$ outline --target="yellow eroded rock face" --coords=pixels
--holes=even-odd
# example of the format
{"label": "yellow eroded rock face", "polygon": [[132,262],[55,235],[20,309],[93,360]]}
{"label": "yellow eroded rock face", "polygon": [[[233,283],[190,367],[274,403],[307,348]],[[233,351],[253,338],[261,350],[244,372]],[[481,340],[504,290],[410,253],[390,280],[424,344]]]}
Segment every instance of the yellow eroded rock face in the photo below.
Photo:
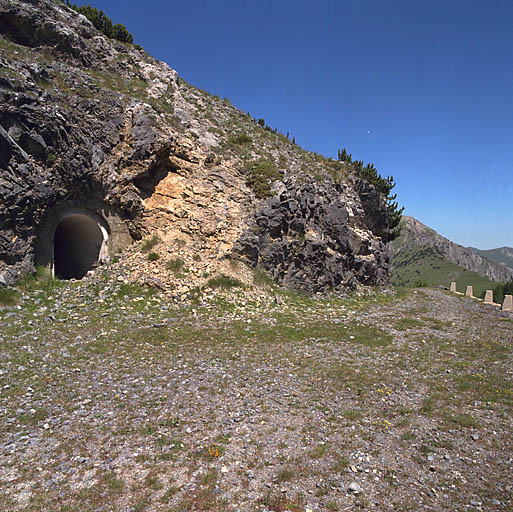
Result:
{"label": "yellow eroded rock face", "polygon": [[182,194],[184,190],[184,179],[177,175],[169,173],[156,187],[154,194],[144,201],[144,205],[145,209],[150,210],[158,208],[170,210],[174,210],[182,200]]}

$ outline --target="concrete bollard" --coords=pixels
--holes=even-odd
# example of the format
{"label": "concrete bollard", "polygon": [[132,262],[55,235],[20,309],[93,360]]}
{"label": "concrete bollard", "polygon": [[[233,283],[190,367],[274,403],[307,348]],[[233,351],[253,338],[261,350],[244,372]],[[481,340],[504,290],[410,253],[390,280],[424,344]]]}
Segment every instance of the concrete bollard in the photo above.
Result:
{"label": "concrete bollard", "polygon": [[493,290],[486,290],[484,299],[484,303],[490,304],[493,303]]}
{"label": "concrete bollard", "polygon": [[503,302],[502,307],[501,309],[504,311],[513,311],[513,295],[505,295],[504,298]]}
{"label": "concrete bollard", "polygon": [[466,287],[466,289],[465,296],[472,297],[473,297],[473,289],[472,285],[470,285]]}
{"label": "concrete bollard", "polygon": [[456,286],[456,282],[451,282],[450,285],[450,292],[454,292],[455,293],[457,291]]}

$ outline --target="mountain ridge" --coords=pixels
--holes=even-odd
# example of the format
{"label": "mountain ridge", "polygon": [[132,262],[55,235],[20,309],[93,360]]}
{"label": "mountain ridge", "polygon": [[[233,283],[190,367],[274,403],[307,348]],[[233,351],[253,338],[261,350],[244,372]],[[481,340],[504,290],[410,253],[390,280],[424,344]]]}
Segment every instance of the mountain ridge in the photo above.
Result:
{"label": "mountain ridge", "polygon": [[469,247],[474,251],[489,260],[499,264],[504,265],[513,270],[513,247],[504,246],[497,248],[484,250],[475,248],[476,247]]}
{"label": "mountain ridge", "polygon": [[394,260],[400,252],[417,246],[419,247],[428,246],[437,250],[443,257],[461,267],[487,277],[492,281],[501,282],[507,282],[513,280],[513,270],[503,265],[494,262],[481,255],[472,248],[459,245],[442,236],[432,229],[413,217],[404,215],[402,219],[401,224],[401,232],[400,236],[389,244],[390,254],[392,261],[392,274],[394,271]]}

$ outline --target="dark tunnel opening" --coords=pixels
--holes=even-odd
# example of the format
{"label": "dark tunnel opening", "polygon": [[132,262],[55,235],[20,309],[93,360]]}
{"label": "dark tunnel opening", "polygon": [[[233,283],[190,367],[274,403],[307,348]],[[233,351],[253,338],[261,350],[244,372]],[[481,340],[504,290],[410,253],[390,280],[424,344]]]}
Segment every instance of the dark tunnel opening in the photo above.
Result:
{"label": "dark tunnel opening", "polygon": [[87,215],[81,214],[74,214],[66,217],[59,223],[55,230],[54,237],[54,268],[55,276],[62,279],[81,279],[87,272],[95,267],[100,259],[104,240],[104,235],[97,222]]}

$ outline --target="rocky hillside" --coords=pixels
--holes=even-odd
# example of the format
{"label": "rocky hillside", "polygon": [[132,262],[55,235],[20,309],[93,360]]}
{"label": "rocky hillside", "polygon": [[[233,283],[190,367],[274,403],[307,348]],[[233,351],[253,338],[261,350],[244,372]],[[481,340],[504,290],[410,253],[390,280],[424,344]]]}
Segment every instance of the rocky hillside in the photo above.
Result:
{"label": "rocky hillside", "polygon": [[513,247],[502,247],[494,249],[487,250],[483,250],[475,248],[472,248],[472,250],[491,261],[508,267],[513,270]]}
{"label": "rocky hillside", "polygon": [[59,2],[47,0],[0,0],[0,280],[7,284],[22,271],[31,270],[35,264],[53,265],[54,254],[67,248],[53,246],[53,237],[62,219],[74,215],[84,226],[89,216],[104,230],[109,256],[140,239],[153,236],[157,243],[154,273],[164,280],[163,259],[171,254],[178,239],[183,257],[209,262],[209,272],[216,273],[220,262],[236,258],[266,271],[279,283],[315,292],[388,282],[387,217],[385,200],[372,185],[353,176],[349,165],[301,149],[285,136],[235,108],[227,101],[191,86],[172,69],[138,47],[106,38],[84,17]]}
{"label": "rocky hillside", "polygon": [[493,281],[502,282],[506,282],[513,279],[513,270],[489,260],[477,253],[471,248],[461,246],[445,238],[413,217],[403,216],[401,223],[401,235],[396,239],[390,243],[390,254],[392,258],[392,267],[394,258],[397,258],[400,252],[406,251],[413,248],[426,246],[434,248],[437,252],[448,260],[463,268],[477,273],[488,278]]}

